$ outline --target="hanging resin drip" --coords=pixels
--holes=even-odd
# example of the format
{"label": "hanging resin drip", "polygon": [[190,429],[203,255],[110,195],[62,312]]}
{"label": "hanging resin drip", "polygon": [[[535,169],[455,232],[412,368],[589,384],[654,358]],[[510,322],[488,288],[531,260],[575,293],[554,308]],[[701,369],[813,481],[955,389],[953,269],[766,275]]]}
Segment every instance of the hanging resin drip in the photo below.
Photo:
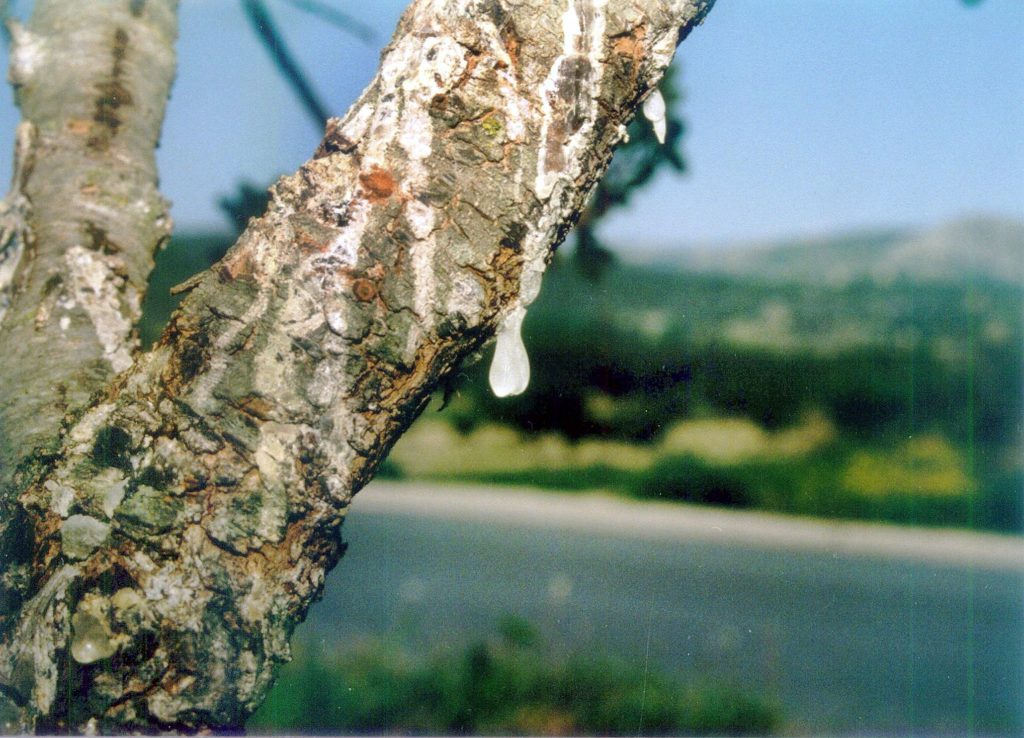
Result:
{"label": "hanging resin drip", "polygon": [[92,614],[88,613],[78,612],[72,618],[73,639],[71,645],[71,653],[75,661],[86,665],[107,658],[113,654],[115,650],[114,646],[111,642],[109,633],[103,623]]}
{"label": "hanging resin drip", "polygon": [[666,110],[664,98],[658,89],[655,89],[648,97],[643,104],[642,109],[644,116],[651,122],[656,138],[660,144],[664,144],[666,133],[666,120],[665,116]]}
{"label": "hanging resin drip", "polygon": [[489,383],[496,397],[506,397],[520,394],[527,388],[530,376],[529,360],[521,334],[522,324],[526,314],[525,308],[517,305],[504,320],[498,330],[494,356],[489,371]]}

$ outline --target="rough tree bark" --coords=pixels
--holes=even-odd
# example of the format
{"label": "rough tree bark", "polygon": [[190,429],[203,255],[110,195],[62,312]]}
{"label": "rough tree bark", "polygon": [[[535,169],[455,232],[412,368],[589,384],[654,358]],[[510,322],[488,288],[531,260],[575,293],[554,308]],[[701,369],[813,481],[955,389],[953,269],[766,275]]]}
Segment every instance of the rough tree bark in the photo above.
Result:
{"label": "rough tree bark", "polygon": [[[575,219],[639,104],[656,86],[680,41],[708,10],[713,0],[419,0],[405,12],[376,77],[344,118],[331,120],[314,158],[274,185],[268,212],[252,222],[221,263],[188,284],[189,294],[153,350],[132,356],[131,330],[155,245],[167,236],[168,221],[155,187],[152,154],[171,71],[175,0],[117,0],[84,4],[60,0],[38,0],[30,27],[17,33],[12,73],[25,114],[21,163],[4,214],[24,251],[14,278],[14,298],[0,333],[0,458],[4,464],[0,646],[0,718],[13,730],[199,730],[239,726],[265,696],[276,665],[289,659],[288,640],[343,551],[339,531],[349,502],[426,403],[435,384],[535,298],[547,260]],[[87,49],[73,64],[62,49]]]}

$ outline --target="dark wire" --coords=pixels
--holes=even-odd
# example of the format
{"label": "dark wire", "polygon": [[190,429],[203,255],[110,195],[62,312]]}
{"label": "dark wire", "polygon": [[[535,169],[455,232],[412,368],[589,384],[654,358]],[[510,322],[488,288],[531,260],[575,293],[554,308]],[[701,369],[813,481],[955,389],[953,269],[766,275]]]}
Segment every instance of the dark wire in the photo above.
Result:
{"label": "dark wire", "polygon": [[346,13],[318,0],[283,0],[295,8],[316,16],[331,24],[336,26],[349,33],[365,43],[370,44],[377,42],[378,35],[374,29]]}
{"label": "dark wire", "polygon": [[275,65],[284,76],[300,100],[304,108],[318,127],[322,127],[329,116],[327,109],[321,102],[304,74],[293,57],[262,0],[241,0],[248,20],[271,57]]}

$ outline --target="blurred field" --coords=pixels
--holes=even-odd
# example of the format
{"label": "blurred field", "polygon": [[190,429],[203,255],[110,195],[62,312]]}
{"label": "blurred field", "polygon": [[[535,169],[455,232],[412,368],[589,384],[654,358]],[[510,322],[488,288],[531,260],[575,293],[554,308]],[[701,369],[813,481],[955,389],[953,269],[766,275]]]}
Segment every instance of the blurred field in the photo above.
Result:
{"label": "blurred field", "polygon": [[[396,446],[381,473],[393,477],[483,481],[565,489],[604,488],[639,497],[674,499],[827,517],[858,518],[1018,532],[1024,531],[1024,447],[1022,441],[1024,225],[983,219],[956,223],[922,234],[887,232],[743,249],[647,255],[647,264],[616,263],[594,282],[583,277],[568,258],[556,258],[523,328],[533,370],[529,390],[519,398],[495,399],[485,383],[489,348],[476,364],[466,366]],[[140,332],[145,343],[154,339],[173,304],[166,289],[211,262],[227,245],[224,238],[179,237],[159,259]]]}
{"label": "blurred field", "polygon": [[1024,529],[1021,425],[1023,284],[1016,280],[1024,263],[1024,227],[971,220],[919,236],[871,236],[767,248],[746,254],[761,270],[753,273],[738,254],[614,266],[597,283],[584,280],[569,263],[555,261],[540,299],[527,316],[524,333],[533,368],[530,388],[523,397],[497,401],[485,386],[487,357],[464,371],[441,413],[428,412],[394,448],[385,471],[395,477],[471,480],[567,489],[604,488],[635,496],[685,500],[828,517],[859,518],[1019,532]]}

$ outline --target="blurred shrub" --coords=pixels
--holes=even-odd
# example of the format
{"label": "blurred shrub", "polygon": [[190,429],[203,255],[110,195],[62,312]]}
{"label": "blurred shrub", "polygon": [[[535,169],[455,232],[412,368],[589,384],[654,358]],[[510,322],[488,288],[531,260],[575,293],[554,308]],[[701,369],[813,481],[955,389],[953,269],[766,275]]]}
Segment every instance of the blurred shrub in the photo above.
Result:
{"label": "blurred shrub", "polygon": [[852,454],[841,475],[843,487],[853,493],[873,497],[900,495],[914,495],[940,497],[954,497],[972,493],[976,485],[964,471],[965,461],[962,454],[943,437],[934,434],[909,439],[893,448],[871,450],[861,449]]}
{"label": "blurred shrub", "polygon": [[[856,470],[868,459],[870,464],[884,463],[889,451],[882,451],[882,463],[861,447],[834,445],[830,449],[803,457],[753,460],[730,464],[716,463],[690,455],[673,455],[660,458],[645,469],[633,470],[599,464],[578,467],[513,469],[504,471],[451,469],[443,474],[426,475],[430,478],[545,488],[563,491],[614,490],[640,498],[738,507],[818,517],[875,520],[917,525],[973,528],[1012,532],[1024,532],[1024,498],[1020,472],[998,475],[976,489],[962,488],[955,493],[938,494],[926,487],[935,479],[926,472],[920,487],[912,474],[903,478],[906,484],[878,494],[852,490],[844,484],[844,473],[851,467]],[[959,478],[963,469],[949,468],[941,474]]]}
{"label": "blurred shrub", "polygon": [[502,623],[500,639],[471,646],[464,651],[440,653],[432,657],[414,658],[382,642],[372,642],[329,659],[314,653],[299,653],[294,663],[284,668],[265,705],[248,721],[249,732],[277,731],[325,733],[351,733],[556,735],[767,734],[782,727],[780,711],[773,703],[718,685],[683,686],[666,677],[635,666],[591,658],[552,659],[533,629],[521,619],[511,618]]}
{"label": "blurred shrub", "polygon": [[748,507],[755,503],[761,480],[752,479],[748,469],[734,466],[713,466],[691,456],[666,457],[634,480],[630,486],[630,491],[640,497],[651,497],[699,503],[705,503],[743,507]]}

